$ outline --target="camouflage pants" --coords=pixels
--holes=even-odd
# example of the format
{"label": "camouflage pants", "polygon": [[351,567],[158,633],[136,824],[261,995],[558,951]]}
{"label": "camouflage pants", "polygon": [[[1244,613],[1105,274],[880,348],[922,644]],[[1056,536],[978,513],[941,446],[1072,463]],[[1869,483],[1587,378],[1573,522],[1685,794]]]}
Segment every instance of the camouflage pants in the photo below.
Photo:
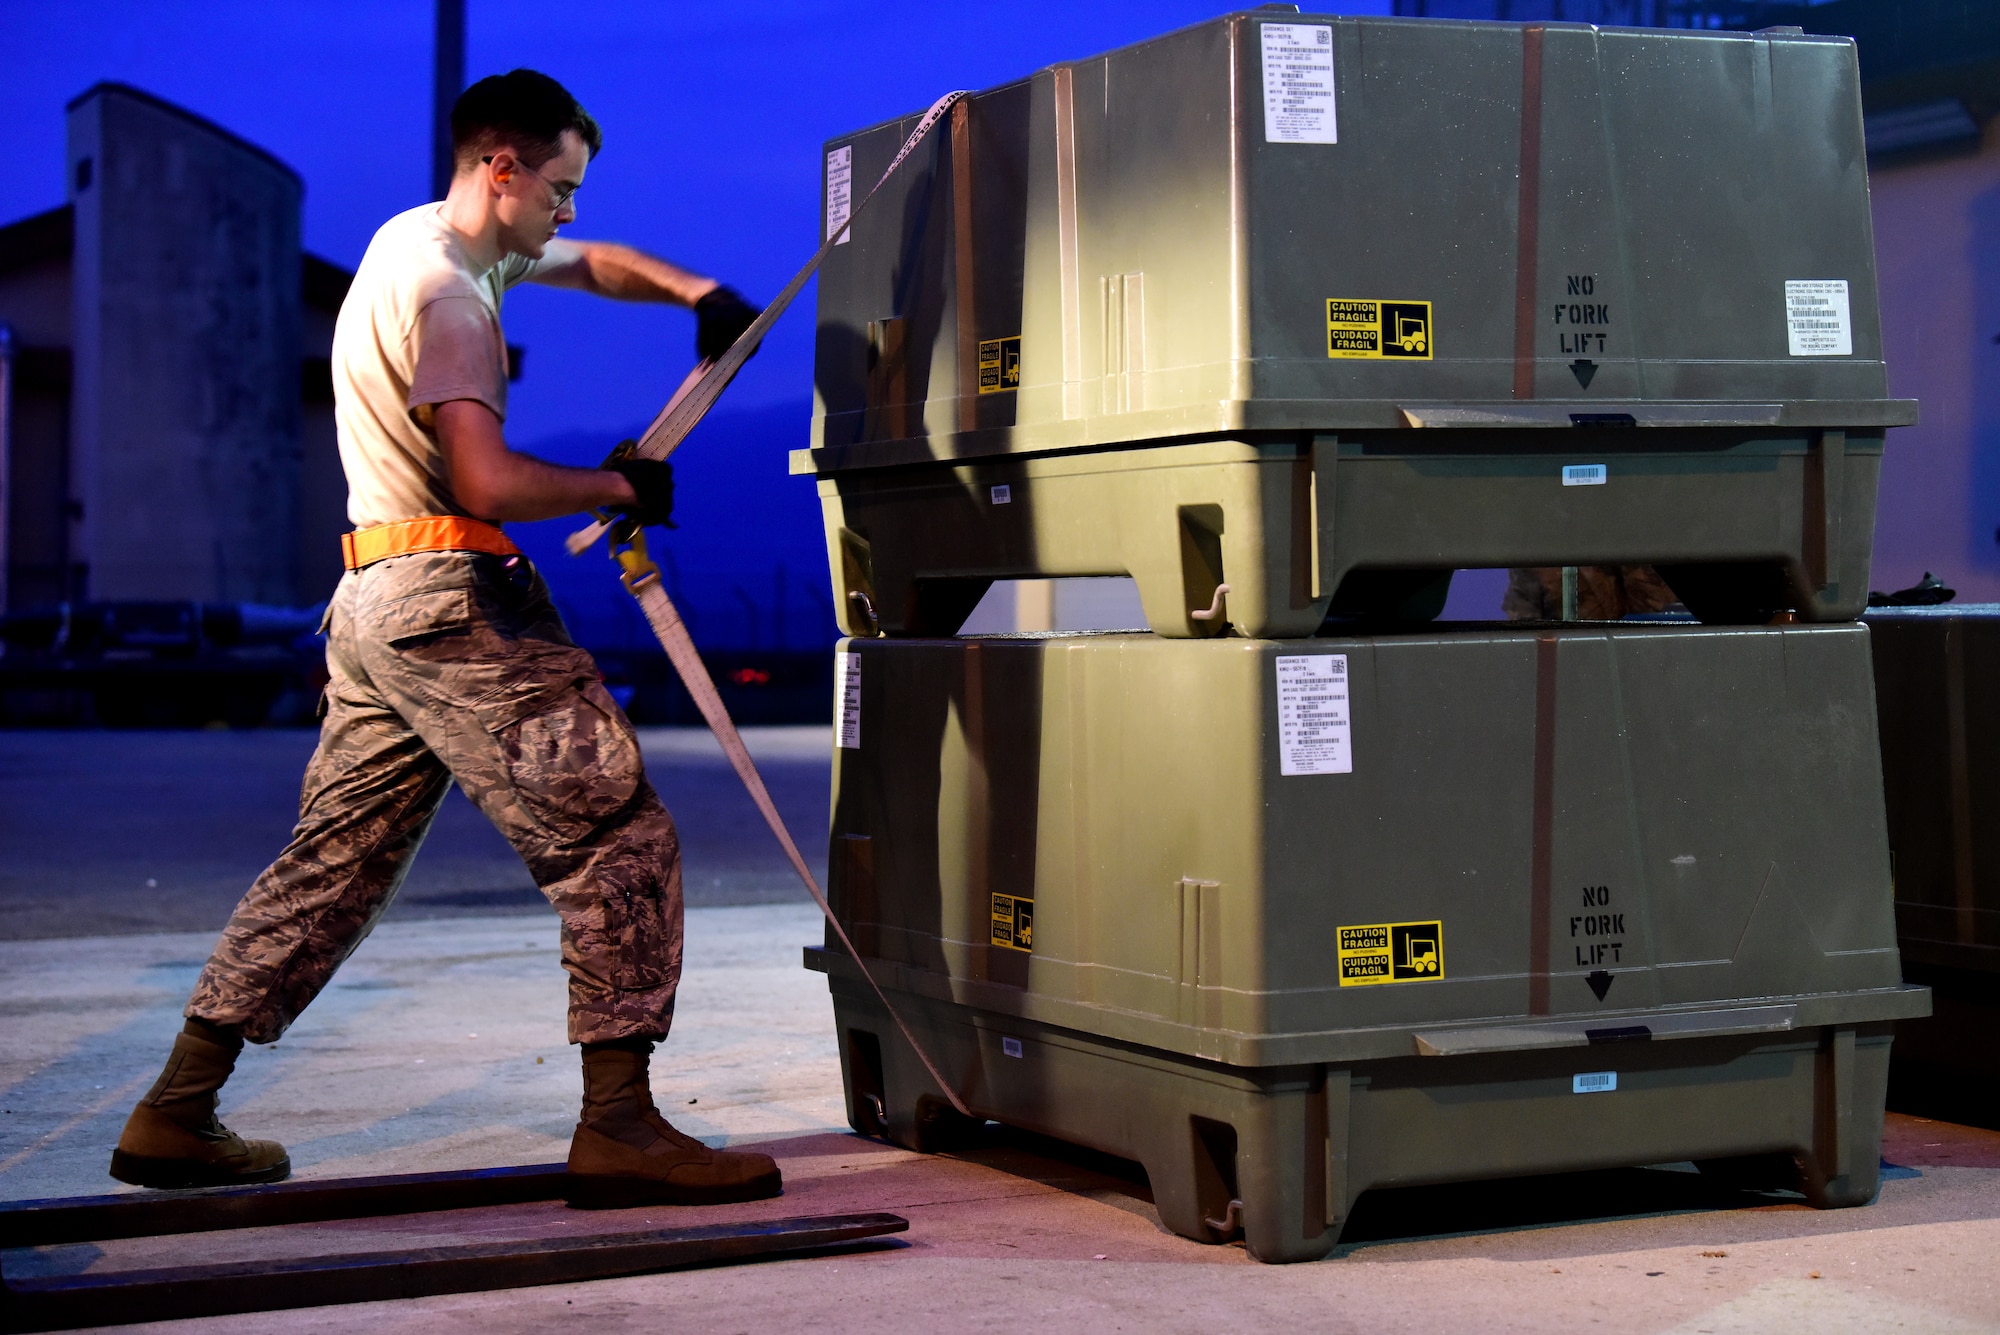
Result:
{"label": "camouflage pants", "polygon": [[[1650,565],[1578,566],[1577,615],[1581,620],[1618,620],[1629,614],[1662,612],[1672,606],[1678,599]],[[1503,600],[1503,614],[1510,620],[1558,620],[1561,615],[1561,568],[1513,568]]]}
{"label": "camouflage pants", "polygon": [[682,962],[682,904],[678,841],[673,822],[645,778],[635,733],[604,688],[591,657],[570,641],[540,579],[525,560],[449,551],[392,558],[345,576],[330,606],[326,711],[319,744],[305,776],[293,839],[236,908],[188,1003],[186,1015],[239,1028],[253,1042],[274,1042],[320,991],[391,903],[453,780],[512,843],[562,919],[562,962],[570,977],[569,1037],[572,1042],[665,1037]]}

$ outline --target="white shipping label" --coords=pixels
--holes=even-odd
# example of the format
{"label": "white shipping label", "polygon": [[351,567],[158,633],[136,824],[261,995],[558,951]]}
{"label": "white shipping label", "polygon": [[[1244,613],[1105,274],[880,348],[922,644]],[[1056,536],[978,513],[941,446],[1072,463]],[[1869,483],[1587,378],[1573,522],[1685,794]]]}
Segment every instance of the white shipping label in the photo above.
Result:
{"label": "white shipping label", "polygon": [[845,244],[850,238],[845,226],[851,217],[852,205],[852,165],[850,144],[828,152],[826,160],[826,238],[837,238],[836,244]]}
{"label": "white shipping label", "polygon": [[1789,349],[1792,356],[1846,356],[1852,354],[1849,289],[1847,280],[1788,280],[1785,285]]}
{"label": "white shipping label", "polygon": [[1351,736],[1347,655],[1323,655],[1277,656],[1276,669],[1281,774],[1285,776],[1352,773]]}
{"label": "white shipping label", "polygon": [[1580,1073],[1573,1076],[1573,1093],[1614,1092],[1617,1087],[1617,1072]]}
{"label": "white shipping label", "polygon": [[1565,465],[1562,469],[1562,485],[1567,486],[1600,485],[1606,484],[1608,473],[1607,466],[1603,464],[1586,464],[1582,465]]}
{"label": "white shipping label", "polygon": [[1267,23],[1260,27],[1266,142],[1331,144],[1337,142],[1333,33],[1331,25]]}
{"label": "white shipping label", "polygon": [[858,654],[851,652],[836,653],[836,692],[838,711],[838,739],[840,747],[850,749],[860,748],[861,714],[861,660]]}

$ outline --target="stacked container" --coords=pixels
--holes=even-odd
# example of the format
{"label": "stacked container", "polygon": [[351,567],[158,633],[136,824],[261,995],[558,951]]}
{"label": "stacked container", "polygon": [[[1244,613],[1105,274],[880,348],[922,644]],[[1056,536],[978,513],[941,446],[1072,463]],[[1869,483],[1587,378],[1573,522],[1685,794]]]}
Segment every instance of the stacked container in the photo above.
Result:
{"label": "stacked container", "polygon": [[[1884,395],[1854,49],[1842,39],[1310,16],[1268,9],[1224,18],[978,95],[851,221],[843,202],[887,165],[907,119],[827,144],[828,235],[847,233],[821,270],[814,443],[794,464],[819,479],[844,642],[831,869],[837,908],[974,1111],[1143,1161],[1168,1225],[1278,1260],[1322,1256],[1366,1187],[1674,1159],[1784,1163],[1817,1204],[1872,1197],[1890,1021],[1925,1006],[1897,970],[1865,630],[1848,623],[1863,603],[1883,433],[1915,410]],[[1651,562],[1707,626],[1431,627],[1457,568]],[[816,952],[831,975],[855,1126],[919,1144],[942,1128],[939,1097],[849,966]],[[956,638],[995,578],[1132,575],[1150,634]]]}
{"label": "stacked container", "polygon": [[1933,988],[1935,1011],[1929,1019],[1902,1028],[1890,1100],[1899,1109],[1991,1126],[2000,1115],[2000,841],[1991,816],[2000,788],[2000,605],[1974,605],[1877,608],[1867,616],[1879,686],[1878,718],[1900,950],[1908,976]]}

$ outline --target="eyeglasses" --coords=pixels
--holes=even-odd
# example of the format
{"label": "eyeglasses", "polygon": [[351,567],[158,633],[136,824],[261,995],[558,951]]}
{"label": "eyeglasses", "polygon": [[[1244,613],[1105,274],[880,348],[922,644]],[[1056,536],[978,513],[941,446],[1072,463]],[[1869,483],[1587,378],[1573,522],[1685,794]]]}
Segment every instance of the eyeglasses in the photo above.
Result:
{"label": "eyeglasses", "polygon": [[[516,158],[516,165],[542,183],[553,193],[553,211],[560,212],[565,206],[569,205],[580,186],[573,186],[562,188],[525,163]],[[489,165],[494,162],[496,155],[486,155],[481,161]]]}

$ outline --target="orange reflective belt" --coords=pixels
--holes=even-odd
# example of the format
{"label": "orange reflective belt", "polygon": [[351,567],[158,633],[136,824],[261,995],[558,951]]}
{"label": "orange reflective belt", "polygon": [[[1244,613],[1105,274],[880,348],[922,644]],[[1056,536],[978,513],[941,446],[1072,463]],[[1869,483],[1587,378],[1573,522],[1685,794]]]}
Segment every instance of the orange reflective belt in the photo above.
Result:
{"label": "orange reflective belt", "polygon": [[439,516],[412,519],[368,527],[341,535],[344,564],[348,570],[357,570],[390,557],[416,552],[469,551],[500,555],[519,555],[519,549],[498,527],[475,519],[452,516]]}

